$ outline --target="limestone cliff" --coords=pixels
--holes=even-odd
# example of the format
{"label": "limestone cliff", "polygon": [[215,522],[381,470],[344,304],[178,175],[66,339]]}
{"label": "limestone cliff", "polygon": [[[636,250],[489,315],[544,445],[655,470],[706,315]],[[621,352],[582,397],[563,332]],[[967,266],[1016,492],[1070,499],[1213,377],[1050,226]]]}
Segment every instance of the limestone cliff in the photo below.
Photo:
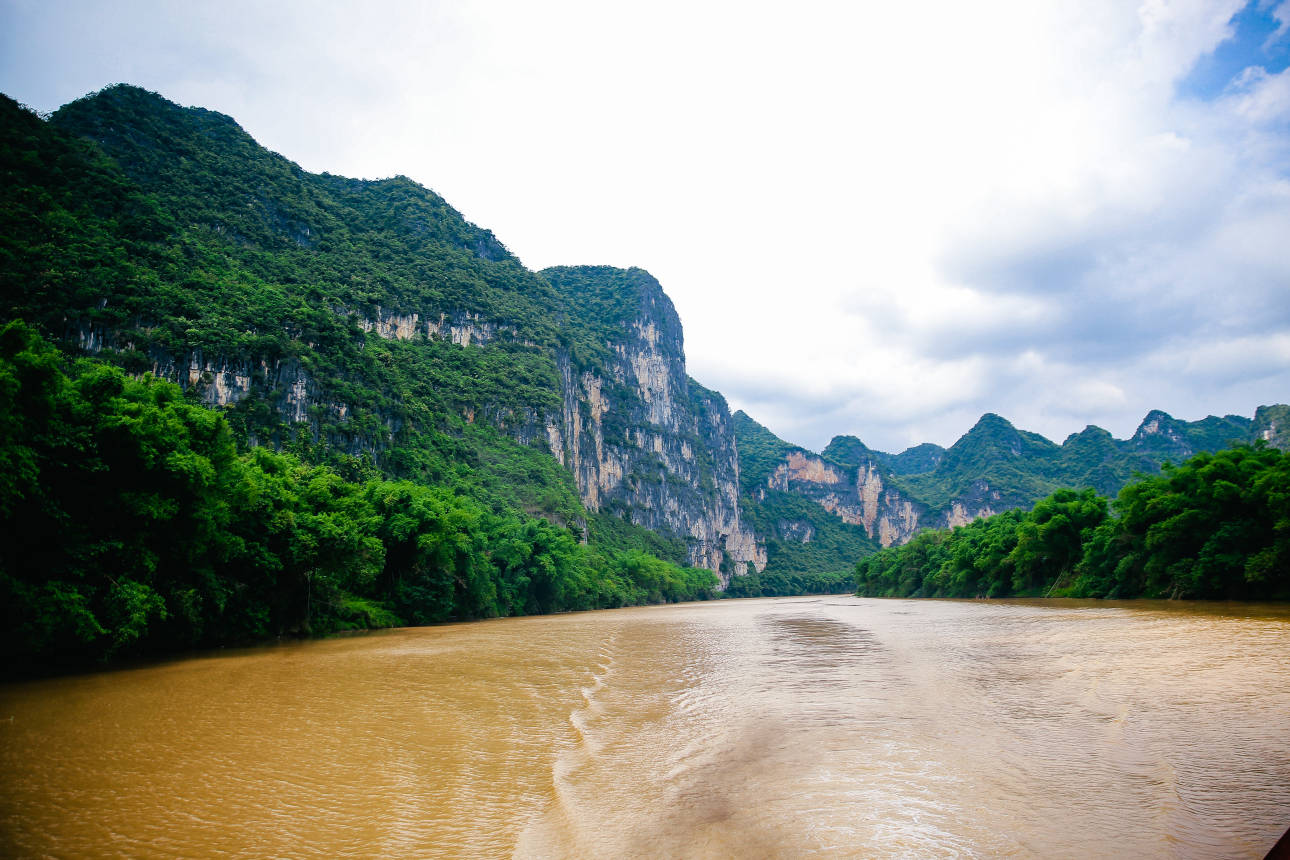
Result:
{"label": "limestone cliff", "polygon": [[516,331],[515,327],[484,320],[478,312],[472,313],[460,311],[451,313],[441,312],[423,320],[420,313],[400,314],[385,314],[379,306],[373,319],[361,319],[358,324],[363,330],[375,332],[383,337],[402,340],[410,340],[418,336],[449,341],[460,346],[484,345],[496,339],[499,334],[514,336]]}
{"label": "limestone cliff", "polygon": [[998,512],[998,494],[984,481],[976,481],[971,491],[954,500],[945,509],[933,511],[893,482],[891,471],[871,452],[850,455],[851,462],[843,462],[798,449],[787,453],[767,478],[767,487],[807,498],[846,523],[863,527],[867,535],[882,547],[903,544],[924,527],[952,527]]}
{"label": "limestone cliff", "polygon": [[[350,415],[351,405],[326,392],[298,359],[231,358],[226,354],[208,355],[203,349],[192,349],[178,355],[154,345],[149,345],[141,353],[147,357],[144,372],[177,384],[198,402],[212,409],[231,407],[251,397],[262,398],[288,424],[308,424],[316,436],[319,416],[325,415],[343,423]],[[399,419],[377,414],[382,427],[379,432],[337,434],[328,439],[330,445],[348,454],[379,451],[387,447],[403,423]],[[137,345],[122,333],[79,325],[64,336],[87,354],[97,355],[106,350],[134,352]],[[248,439],[253,445],[264,441],[251,431]]]}
{"label": "limestone cliff", "polygon": [[1255,439],[1263,441],[1270,446],[1285,451],[1290,449],[1290,406],[1282,404],[1267,406],[1261,406],[1255,411],[1253,430]]}
{"label": "limestone cliff", "polygon": [[[723,397],[686,376],[682,325],[673,305],[658,282],[646,272],[605,267],[574,267],[546,270],[547,280],[568,300],[567,311],[598,334],[594,356],[574,355],[567,348],[555,351],[561,407],[517,422],[513,416],[495,416],[502,429],[524,442],[542,436],[555,457],[571,473],[587,511],[619,515],[642,527],[685,539],[691,564],[717,571],[723,580],[766,566],[766,548],[742,520],[739,502],[739,464],[730,413]],[[378,309],[375,316],[358,321],[361,328],[387,338],[406,340],[422,337],[446,340],[466,348],[485,347],[500,338],[516,338],[517,327],[481,320],[479,314],[418,312],[395,314]]]}
{"label": "limestone cliff", "polygon": [[765,549],[741,519],[739,501],[739,465],[730,412],[722,396],[701,386],[686,374],[681,323],[673,306],[658,282],[644,271],[594,267],[548,269],[543,275],[569,297],[571,313],[596,314],[606,349],[599,359],[578,367],[566,352],[559,356],[563,409],[546,417],[544,431],[554,455],[572,472],[587,509],[616,514],[646,528],[683,537],[689,547],[689,563],[718,571],[723,579],[765,567]]}
{"label": "limestone cliff", "polygon": [[[643,271],[585,267],[549,271],[550,280],[567,297],[566,314],[595,318],[579,320],[579,327],[596,332],[593,354],[576,354],[568,348],[542,350],[523,338],[517,325],[491,320],[476,312],[430,308],[394,313],[379,307],[366,316],[336,306],[336,316],[349,318],[358,331],[386,339],[439,341],[465,350],[492,349],[501,343],[542,351],[557,368],[559,408],[517,414],[482,402],[462,409],[465,421],[486,420],[524,445],[540,437],[572,475],[586,510],[621,516],[638,525],[686,541],[689,563],[717,571],[723,580],[766,566],[766,548],[740,518],[738,457],[730,413],[722,396],[701,386],[686,375],[681,322],[659,283]],[[148,372],[178,383],[200,401],[214,408],[232,406],[254,394],[270,403],[287,424],[309,424],[317,438],[320,415],[332,418],[331,426],[344,428],[352,406],[317,382],[300,361],[214,357],[195,349],[179,356],[152,347]],[[351,453],[382,450],[390,445],[398,426],[386,421],[362,432],[329,434],[328,444]],[[118,333],[83,326],[68,333],[86,352],[135,348]]]}
{"label": "limestone cliff", "polygon": [[[903,543],[923,528],[962,526],[979,517],[1026,506],[1063,487],[1089,487],[1112,498],[1136,474],[1156,473],[1164,460],[1179,462],[1201,451],[1217,451],[1232,444],[1260,442],[1283,448],[1290,437],[1290,406],[1260,406],[1253,420],[1233,415],[1184,422],[1156,409],[1148,414],[1130,440],[1115,440],[1107,431],[1091,425],[1058,445],[1040,435],[1020,430],[999,415],[987,414],[949,449],[923,444],[897,455],[871,450],[853,436],[837,436],[819,455],[787,444],[747,419],[761,434],[759,448],[774,457],[759,469],[764,476],[760,492],[779,491],[811,502],[846,523],[859,525],[882,547]],[[806,532],[786,522],[780,538],[805,540]],[[758,439],[751,427],[744,428],[747,440]]]}
{"label": "limestone cliff", "polygon": [[[636,525],[685,539],[691,564],[717,571],[723,580],[766,566],[765,548],[740,519],[738,458],[729,411],[722,397],[686,376],[682,326],[674,307],[657,281],[643,271],[581,267],[548,271],[551,282],[561,287],[573,274],[599,281],[598,288],[625,300],[633,309],[614,324],[600,327],[605,354],[599,363],[574,360],[568,350],[556,350],[555,359],[559,374],[560,408],[519,421],[512,415],[491,415],[498,427],[526,443],[535,437],[544,437],[553,455],[573,476],[583,503],[590,512],[605,511],[631,520]],[[360,328],[386,338],[444,340],[465,348],[485,347],[500,339],[517,339],[517,327],[482,319],[478,313],[454,312],[389,314],[378,308],[374,317],[357,320]],[[219,393],[231,385],[235,400],[244,376],[226,372],[198,377],[189,373],[189,384],[207,384],[203,396],[214,404],[225,402]],[[301,389],[299,399],[286,394],[283,412],[290,420],[306,421],[307,377],[292,384]],[[571,291],[569,312],[588,313],[579,303],[587,294]]]}

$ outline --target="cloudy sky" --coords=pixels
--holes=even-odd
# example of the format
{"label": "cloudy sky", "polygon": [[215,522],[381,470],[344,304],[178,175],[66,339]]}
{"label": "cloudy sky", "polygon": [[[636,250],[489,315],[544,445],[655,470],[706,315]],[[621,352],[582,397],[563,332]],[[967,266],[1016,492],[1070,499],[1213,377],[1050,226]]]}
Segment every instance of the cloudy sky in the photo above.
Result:
{"label": "cloudy sky", "polygon": [[578,263],[644,266],[659,278],[682,314],[690,373],[790,441],[816,448],[843,432],[890,451],[926,440],[948,445],[989,410],[1058,441],[1094,422],[1125,438],[1152,407],[1190,420],[1290,400],[1290,0],[877,3],[569,2],[79,2],[0,0],[0,91],[45,111],[110,83],[125,81],[234,116],[260,142],[312,170],[373,178],[403,173],[435,189],[473,221],[489,228],[531,268]]}

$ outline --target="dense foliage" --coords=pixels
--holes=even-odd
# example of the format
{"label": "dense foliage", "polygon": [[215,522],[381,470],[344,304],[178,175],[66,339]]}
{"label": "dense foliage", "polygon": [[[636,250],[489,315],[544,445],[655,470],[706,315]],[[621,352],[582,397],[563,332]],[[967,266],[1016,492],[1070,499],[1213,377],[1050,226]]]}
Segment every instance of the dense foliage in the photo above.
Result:
{"label": "dense foliage", "polygon": [[1063,490],[1043,499],[1031,511],[1013,510],[954,529],[922,532],[908,543],[860,560],[856,566],[856,585],[860,595],[948,597],[1062,596],[1115,598],[1290,599],[1290,456],[1262,445],[1198,454],[1177,467],[1166,463],[1162,475],[1141,479],[1124,487],[1112,504],[1092,491]]}
{"label": "dense foliage", "polygon": [[542,519],[493,510],[450,489],[377,479],[348,481],[333,469],[259,447],[239,454],[227,419],[186,399],[178,386],[146,376],[138,381],[105,364],[80,358],[67,372],[62,355],[20,322],[0,330],[0,511],[8,536],[0,546],[1,652],[6,660],[99,657],[259,639],[284,634],[706,598],[718,583],[710,571],[679,567],[637,549],[598,548],[580,543],[577,534]]}
{"label": "dense foliage", "polygon": [[778,571],[769,568],[761,573],[751,572],[745,576],[733,578],[725,590],[726,597],[762,597],[849,593],[853,588],[852,576],[846,572],[790,572]]}
{"label": "dense foliage", "polygon": [[618,339],[629,323],[638,317],[642,304],[658,285],[651,275],[639,268],[622,269],[606,266],[559,267],[546,268],[539,273],[568,306],[577,308],[577,324],[583,336],[571,346],[572,359],[584,366],[602,369],[609,356],[608,345]]}
{"label": "dense foliage", "polygon": [[[541,416],[560,408],[560,360],[577,372],[603,361],[608,340],[635,309],[642,272],[630,270],[595,297],[555,288],[427,189],[403,177],[372,182],[312,174],[262,148],[227,116],[177,105],[135,87],[117,86],[72,103],[47,120],[0,96],[0,323],[24,319],[76,360],[75,366],[41,346],[13,347],[9,357],[32,354],[67,377],[25,404],[53,403],[54,428],[6,438],[6,455],[39,465],[35,478],[14,472],[5,528],[23,536],[3,549],[12,653],[115,653],[361,626],[703,597],[716,579],[684,568],[685,542],[583,507],[571,476],[548,449]],[[103,442],[126,431],[102,429],[124,405],[171,429],[147,440],[147,468]],[[218,398],[211,369],[232,368],[249,382],[246,391]],[[370,330],[374,321],[415,314],[411,337],[391,338]],[[198,489],[155,464],[187,459],[204,482]],[[308,414],[289,415],[285,392],[293,382],[308,386]],[[397,520],[452,525],[452,536],[430,546],[425,528],[394,525]],[[155,500],[131,482],[158,481]],[[73,431],[94,443],[68,443],[58,434]],[[260,516],[281,529],[252,532]],[[466,340],[446,337],[448,325],[469,332]],[[73,636],[70,609],[85,609]],[[98,567],[120,587],[96,581]],[[147,375],[183,382],[183,391]]]}
{"label": "dense foliage", "polygon": [[943,511],[953,500],[971,494],[975,487],[986,485],[998,496],[993,505],[1028,507],[1041,498],[1063,487],[1090,487],[1107,496],[1114,495],[1138,473],[1155,474],[1165,460],[1179,461],[1200,450],[1220,450],[1232,444],[1254,440],[1252,420],[1238,416],[1210,417],[1192,423],[1178,420],[1161,412],[1151,412],[1143,422],[1152,432],[1141,431],[1129,440],[1117,440],[1101,428],[1090,426],[1058,445],[1037,434],[1019,430],[999,415],[987,414],[949,449],[942,451],[926,445],[895,456],[874,452],[893,469],[892,483],[934,512]]}
{"label": "dense foliage", "polygon": [[[309,174],[257,145],[231,119],[208,111],[182,108],[135,87],[118,86],[66,106],[47,122],[0,96],[0,311],[135,375],[148,371],[190,384],[189,360],[233,368],[249,377],[249,391],[229,404],[228,418],[238,439],[267,444],[353,476],[364,474],[450,485],[496,507],[541,513],[570,524],[583,514],[568,476],[547,453],[519,443],[498,428],[519,426],[559,403],[555,349],[575,346],[592,336],[545,281],[519,264],[490,234],[467,223],[438,196],[404,178],[369,183]],[[364,330],[360,323],[396,313],[433,309],[493,329],[496,343],[488,349],[466,349],[443,339],[390,340]],[[303,423],[284,416],[283,389],[293,379],[307,379],[314,405]],[[209,373],[195,380],[209,392]]]}

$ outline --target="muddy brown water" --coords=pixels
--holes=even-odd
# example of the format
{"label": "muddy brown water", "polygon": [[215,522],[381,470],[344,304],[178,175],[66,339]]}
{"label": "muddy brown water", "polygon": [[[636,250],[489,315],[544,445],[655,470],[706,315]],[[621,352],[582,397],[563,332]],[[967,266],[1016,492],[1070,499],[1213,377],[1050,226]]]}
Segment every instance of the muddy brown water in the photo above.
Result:
{"label": "muddy brown water", "polygon": [[123,670],[0,686],[0,852],[7,856],[624,857],[1261,857],[1290,824],[1290,607],[1164,603],[891,601],[835,597],[731,601],[491,621],[234,651]]}

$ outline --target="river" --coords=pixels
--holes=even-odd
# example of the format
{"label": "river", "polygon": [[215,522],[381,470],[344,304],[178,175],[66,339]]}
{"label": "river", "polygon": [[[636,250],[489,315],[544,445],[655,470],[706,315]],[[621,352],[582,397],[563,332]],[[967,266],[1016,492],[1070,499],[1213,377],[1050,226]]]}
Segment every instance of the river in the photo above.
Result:
{"label": "river", "polygon": [[309,856],[324,857],[1261,857],[1290,823],[1290,607],[1136,602],[871,600],[841,597],[714,602],[459,624],[225,652],[118,670],[0,686],[0,831],[5,855],[77,857]]}

